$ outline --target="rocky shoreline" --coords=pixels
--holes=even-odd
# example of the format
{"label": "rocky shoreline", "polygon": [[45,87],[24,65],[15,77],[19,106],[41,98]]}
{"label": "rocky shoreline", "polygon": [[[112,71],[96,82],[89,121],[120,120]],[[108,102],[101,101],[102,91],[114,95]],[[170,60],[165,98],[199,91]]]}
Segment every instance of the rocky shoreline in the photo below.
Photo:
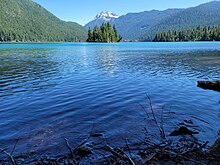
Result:
{"label": "rocky shoreline", "polygon": [[6,151],[8,150],[0,149],[0,154],[5,154],[5,160],[0,160],[0,164],[5,165],[27,165],[31,164],[40,165],[63,165],[86,164],[129,164],[133,165],[140,164],[181,164],[193,164],[191,165],[203,164],[218,165],[220,161],[220,139],[217,139],[215,143],[211,147],[207,147],[209,141],[202,142],[193,136],[194,132],[186,128],[180,128],[175,130],[165,139],[161,139],[161,142],[157,144],[147,140],[137,144],[130,144],[129,139],[125,139],[126,146],[120,147],[113,147],[107,143],[105,138],[103,134],[99,133],[91,133],[81,144],[74,148],[69,143],[68,139],[65,139],[66,143],[66,147],[68,152],[66,155],[42,158],[38,160],[34,160],[34,156],[14,156]]}
{"label": "rocky shoreline", "polygon": [[[218,132],[218,137],[212,146],[209,145],[209,141],[201,141],[199,138],[199,131],[193,129],[193,121],[189,120],[183,120],[183,122],[179,123],[177,128],[169,133],[165,132],[163,126],[163,110],[161,113],[161,123],[159,123],[154,111],[150,97],[147,96],[150,105],[149,112],[146,112],[150,120],[154,122],[155,127],[158,131],[158,135],[156,135],[158,142],[153,142],[147,137],[140,142],[135,144],[131,143],[128,138],[126,138],[123,146],[112,146],[107,141],[104,134],[97,132],[93,132],[93,128],[87,138],[81,142],[78,146],[73,148],[68,139],[64,139],[66,143],[66,148],[67,154],[63,155],[47,156],[39,158],[33,153],[29,153],[21,155],[17,155],[14,152],[16,144],[12,152],[0,148],[0,156],[4,155],[4,159],[0,161],[0,165],[32,165],[30,164],[39,165],[73,165],[78,164],[82,165],[93,164],[107,164],[105,165],[114,164],[121,164],[142,165],[140,164],[171,165],[179,164],[188,165],[188,164],[195,165],[201,164],[202,165],[219,165],[220,159],[220,129]],[[212,85],[220,82],[214,82],[199,82],[198,86],[210,84]],[[147,135],[149,133],[146,126],[145,130]]]}

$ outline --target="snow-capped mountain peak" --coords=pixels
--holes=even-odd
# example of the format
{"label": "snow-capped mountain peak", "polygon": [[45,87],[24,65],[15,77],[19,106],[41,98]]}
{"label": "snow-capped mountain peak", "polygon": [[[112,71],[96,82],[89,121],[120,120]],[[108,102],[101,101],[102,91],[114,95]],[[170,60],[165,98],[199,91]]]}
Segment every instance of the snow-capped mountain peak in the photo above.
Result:
{"label": "snow-capped mountain peak", "polygon": [[110,21],[111,19],[115,19],[119,17],[118,15],[112,12],[104,11],[102,11],[102,12],[96,15],[95,20],[98,19],[107,20],[105,21]]}

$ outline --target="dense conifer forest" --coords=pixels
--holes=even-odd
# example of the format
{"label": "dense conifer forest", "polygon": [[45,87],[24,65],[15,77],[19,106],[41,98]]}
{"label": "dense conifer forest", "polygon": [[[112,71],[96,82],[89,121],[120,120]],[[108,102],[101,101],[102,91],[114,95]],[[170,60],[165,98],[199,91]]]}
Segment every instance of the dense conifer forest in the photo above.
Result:
{"label": "dense conifer forest", "polygon": [[49,12],[44,8],[38,4],[31,0],[0,0],[0,42],[44,42],[67,41],[71,42],[76,41],[85,41],[87,34],[86,30],[80,25],[76,23],[72,22],[66,22],[61,20]]}
{"label": "dense conifer forest", "polygon": [[156,42],[171,42],[188,41],[220,41],[220,24],[219,26],[215,26],[211,27],[210,26],[206,27],[199,27],[187,30],[178,31],[174,31],[170,30],[166,32],[158,33],[156,35],[153,41]]}
{"label": "dense conifer forest", "polygon": [[89,27],[88,33],[88,37],[87,42],[120,42],[122,38],[118,33],[115,25],[114,24],[112,28],[112,25],[109,23],[111,22],[106,22],[108,23],[101,23],[103,24],[99,27],[95,26],[93,30],[92,31]]}

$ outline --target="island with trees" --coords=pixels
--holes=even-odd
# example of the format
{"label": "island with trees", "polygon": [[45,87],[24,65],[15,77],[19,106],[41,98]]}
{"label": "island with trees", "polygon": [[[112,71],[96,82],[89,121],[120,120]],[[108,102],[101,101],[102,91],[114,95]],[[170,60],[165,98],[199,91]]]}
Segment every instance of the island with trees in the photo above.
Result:
{"label": "island with trees", "polygon": [[89,27],[88,33],[88,37],[87,42],[108,42],[106,43],[115,42],[119,42],[123,39],[122,38],[118,33],[115,25],[114,24],[112,28],[112,24],[111,26],[110,22],[106,22],[108,23],[101,23],[103,24],[99,27],[95,26],[92,31]]}

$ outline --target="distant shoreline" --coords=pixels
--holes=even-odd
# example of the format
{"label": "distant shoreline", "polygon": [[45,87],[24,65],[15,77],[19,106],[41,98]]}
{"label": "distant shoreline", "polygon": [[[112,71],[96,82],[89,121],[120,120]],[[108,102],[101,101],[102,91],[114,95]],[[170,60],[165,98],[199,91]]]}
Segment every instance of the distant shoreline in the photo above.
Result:
{"label": "distant shoreline", "polygon": [[[113,44],[111,43],[116,44],[112,42],[0,42],[0,44],[46,44],[51,43],[51,44],[55,43],[53,44],[58,43],[81,43],[96,44],[96,43],[99,44],[101,43],[106,44],[104,43],[109,44]],[[219,43],[220,41],[186,41],[170,42],[162,42],[146,41],[123,41],[119,43]]]}

